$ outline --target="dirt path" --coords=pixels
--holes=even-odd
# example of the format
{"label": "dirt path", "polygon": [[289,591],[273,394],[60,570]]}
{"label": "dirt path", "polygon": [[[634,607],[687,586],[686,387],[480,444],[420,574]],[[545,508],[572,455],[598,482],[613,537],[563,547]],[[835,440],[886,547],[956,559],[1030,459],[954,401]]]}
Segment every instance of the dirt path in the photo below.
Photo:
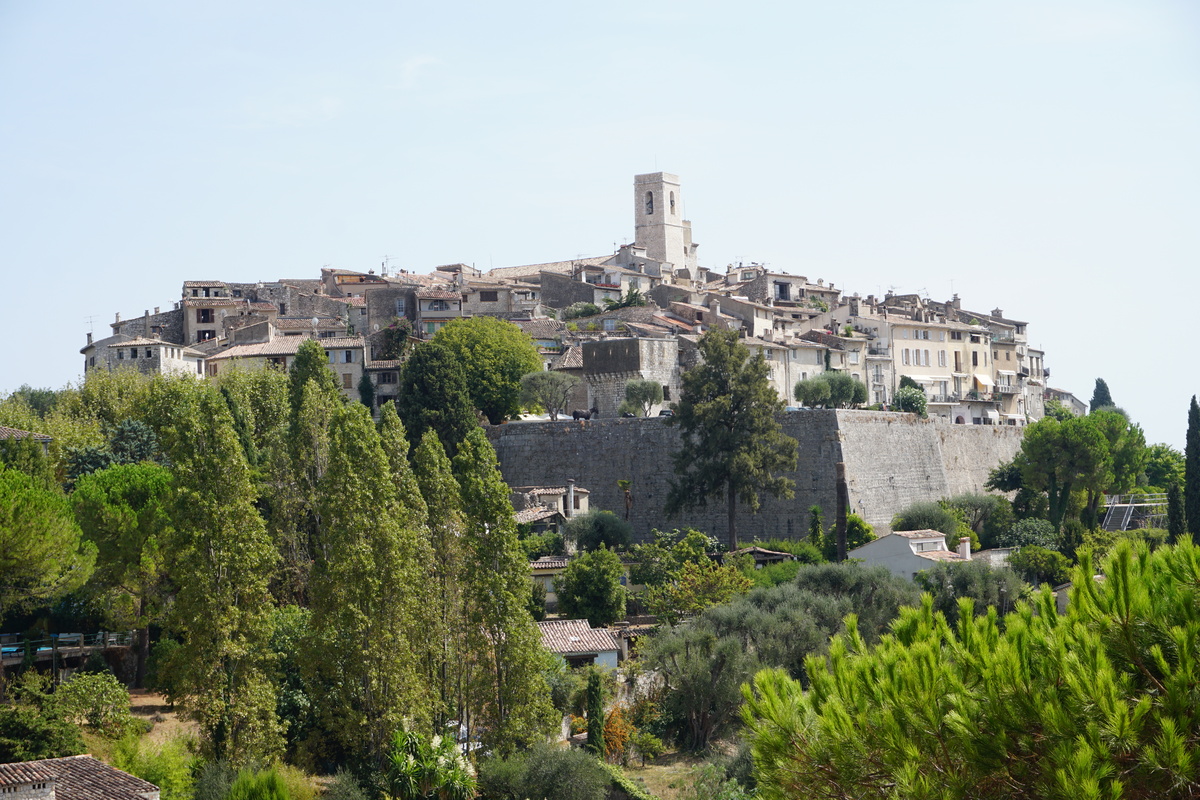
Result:
{"label": "dirt path", "polygon": [[151,721],[154,725],[143,741],[156,745],[168,740],[179,737],[197,737],[199,728],[196,723],[181,718],[177,710],[172,710],[163,695],[143,689],[135,689],[130,691],[131,710],[134,716]]}

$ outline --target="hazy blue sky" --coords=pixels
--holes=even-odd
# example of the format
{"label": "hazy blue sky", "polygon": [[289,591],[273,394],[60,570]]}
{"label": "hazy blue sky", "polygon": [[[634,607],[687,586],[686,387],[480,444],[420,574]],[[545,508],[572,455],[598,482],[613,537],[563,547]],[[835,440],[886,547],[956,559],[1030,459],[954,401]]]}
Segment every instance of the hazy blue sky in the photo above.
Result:
{"label": "hazy blue sky", "polygon": [[1196,364],[1200,239],[1200,5],[1191,0],[943,2],[272,3],[48,2],[0,0],[0,265],[4,278],[0,324],[0,393],[24,384],[58,387],[79,377],[86,331],[104,337],[116,311],[128,317],[178,299],[183,279],[250,280],[316,276],[323,264],[366,271],[392,255],[394,267],[420,271],[459,260],[484,268],[603,254],[632,236],[632,175],[659,170],[678,173],[704,265],[754,260],[861,292],[916,291],[1029,321],[1031,342],[1046,349],[1052,384],[1088,399],[1098,375],[1153,440],[1182,447],[1188,399],[1200,390]]}

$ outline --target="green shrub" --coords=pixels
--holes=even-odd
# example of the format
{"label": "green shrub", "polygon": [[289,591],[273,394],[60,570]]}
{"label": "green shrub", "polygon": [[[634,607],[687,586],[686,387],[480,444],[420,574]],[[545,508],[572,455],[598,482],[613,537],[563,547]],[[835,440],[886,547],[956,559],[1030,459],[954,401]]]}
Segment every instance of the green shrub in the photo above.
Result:
{"label": "green shrub", "polygon": [[344,770],[339,770],[330,782],[320,800],[369,800],[369,796],[352,774]]}
{"label": "green shrub", "polygon": [[1044,583],[1056,586],[1066,582],[1070,569],[1070,561],[1060,553],[1035,545],[1026,545],[1017,552],[1009,556],[1008,567],[1034,586]]}
{"label": "green shrub", "polygon": [[540,744],[532,750],[526,762],[521,785],[523,797],[545,800],[605,800],[611,781],[610,775],[595,757],[580,750],[563,750]]}
{"label": "green shrub", "polygon": [[204,763],[197,773],[194,787],[193,800],[226,800],[237,774],[230,764],[224,760],[217,760]]}
{"label": "green shrub", "polygon": [[121,739],[114,750],[112,765],[158,786],[160,790],[161,800],[191,800],[195,781],[193,773],[198,761],[186,739],[174,738],[155,746],[143,743],[137,734],[129,734]]}
{"label": "green shrub", "polygon": [[169,638],[162,638],[152,646],[147,660],[145,684],[147,688],[165,695],[169,703],[173,705],[179,692],[172,679],[174,671],[171,666],[171,660],[175,657],[181,645],[177,640]]}
{"label": "green shrub", "polygon": [[270,768],[262,771],[256,771],[249,769],[245,769],[239,772],[229,789],[226,800],[294,800],[289,793],[289,787],[276,768]]}
{"label": "green shrub", "polygon": [[76,674],[57,688],[52,697],[54,706],[68,721],[88,728],[109,738],[120,738],[135,727],[131,711],[128,691],[111,672],[81,673]]}

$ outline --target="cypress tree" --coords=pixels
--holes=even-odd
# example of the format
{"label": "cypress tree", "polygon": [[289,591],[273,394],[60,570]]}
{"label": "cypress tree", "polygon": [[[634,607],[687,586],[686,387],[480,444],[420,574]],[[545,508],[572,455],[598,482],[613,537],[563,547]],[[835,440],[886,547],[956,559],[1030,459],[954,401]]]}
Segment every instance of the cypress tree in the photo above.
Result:
{"label": "cypress tree", "polygon": [[463,578],[464,562],[467,557],[459,486],[452,473],[450,462],[435,431],[427,429],[414,453],[413,469],[427,509],[426,533],[432,558],[428,578],[430,598],[426,614],[427,633],[423,645],[423,672],[434,694],[434,729],[439,731],[445,722],[454,718],[470,726],[470,720],[464,720],[470,663],[467,657],[467,624]]}
{"label": "cypress tree", "polygon": [[323,547],[314,564],[311,582],[313,638],[308,649],[306,674],[325,729],[331,732],[343,751],[366,775],[382,770],[393,733],[409,718],[418,724],[427,721],[427,684],[419,673],[414,636],[420,597],[416,590],[426,579],[418,570],[418,534],[403,524],[407,516],[400,504],[387,456],[367,410],[357,403],[336,408],[331,421],[328,469],[322,477],[317,498]]}
{"label": "cypress tree", "polygon": [[1115,405],[1111,396],[1109,389],[1105,380],[1101,378],[1096,378],[1094,391],[1089,404],[1089,413],[1102,408],[1111,407]]}
{"label": "cypress tree", "polygon": [[465,514],[465,532],[464,593],[469,621],[469,651],[479,663],[473,673],[471,704],[485,745],[506,752],[537,743],[549,733],[555,716],[542,670],[540,633],[526,606],[531,592],[528,561],[518,539],[515,516],[494,450],[480,427],[470,430],[453,462]]}
{"label": "cypress tree", "polygon": [[417,345],[400,374],[399,391],[396,401],[397,411],[408,433],[410,442],[415,446],[420,443],[427,429],[435,431],[446,453],[452,457],[469,430],[477,425],[462,367],[449,348],[435,340]]}
{"label": "cypress tree", "polygon": [[587,733],[586,748],[601,758],[605,754],[604,725],[605,721],[604,714],[603,695],[600,674],[593,669],[589,672],[586,690],[587,720]]}
{"label": "cypress tree", "polygon": [[172,660],[173,679],[181,689],[183,705],[200,725],[203,749],[208,757],[241,764],[278,755],[282,745],[269,650],[265,645],[271,635],[271,599],[267,586],[278,557],[255,505],[257,493],[227,404],[216,391],[203,385],[175,397],[184,402],[172,410],[176,423],[189,416],[188,435],[174,438],[170,455],[176,490],[171,575],[179,589],[172,609],[171,626],[183,641],[177,659]]}
{"label": "cypress tree", "polygon": [[1175,544],[1187,530],[1181,489],[1177,482],[1171,482],[1167,490],[1167,518],[1168,540],[1169,544]]}
{"label": "cypress tree", "polygon": [[1194,535],[1200,532],[1200,407],[1194,394],[1189,407],[1185,447],[1184,515],[1188,531]]}

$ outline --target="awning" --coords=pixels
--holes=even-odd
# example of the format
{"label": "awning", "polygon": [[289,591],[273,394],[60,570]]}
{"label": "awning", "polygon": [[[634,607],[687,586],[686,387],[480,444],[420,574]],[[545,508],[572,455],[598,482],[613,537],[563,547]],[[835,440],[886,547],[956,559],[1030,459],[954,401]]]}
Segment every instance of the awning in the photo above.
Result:
{"label": "awning", "polygon": [[994,384],[990,376],[982,374],[977,374],[973,377],[980,386],[985,387],[992,388]]}
{"label": "awning", "polygon": [[952,372],[952,376],[958,378],[963,378],[968,377],[970,376],[966,373]]}
{"label": "awning", "polygon": [[1001,370],[997,370],[998,374],[1015,376],[1017,372],[1013,371]]}
{"label": "awning", "polygon": [[998,411],[994,409],[985,409],[984,413],[986,418],[988,418],[994,421],[998,421],[1000,416]]}

